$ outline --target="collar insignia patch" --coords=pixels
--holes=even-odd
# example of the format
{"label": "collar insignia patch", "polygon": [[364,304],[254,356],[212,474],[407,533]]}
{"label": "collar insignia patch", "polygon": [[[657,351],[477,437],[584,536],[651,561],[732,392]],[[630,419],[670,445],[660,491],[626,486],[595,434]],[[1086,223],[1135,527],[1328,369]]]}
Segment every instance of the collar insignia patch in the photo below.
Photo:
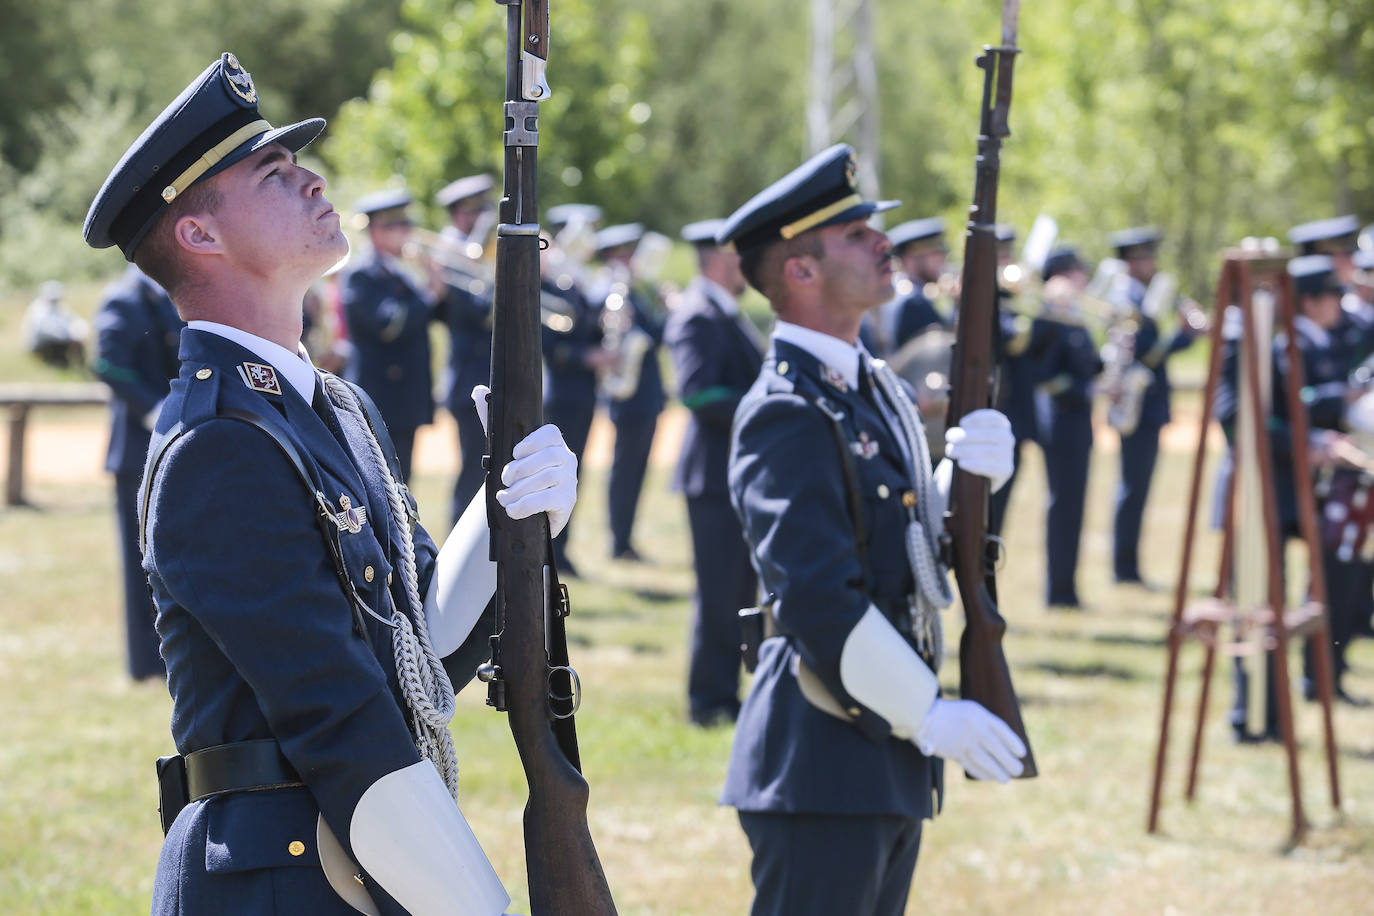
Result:
{"label": "collar insignia patch", "polygon": [[253,390],[267,394],[282,395],[283,391],[274,368],[268,365],[249,362],[243,362],[239,368],[239,372],[246,385]]}
{"label": "collar insignia patch", "polygon": [[879,452],[879,443],[871,438],[866,432],[860,430],[858,442],[850,442],[849,448],[854,454],[867,460],[876,457]]}
{"label": "collar insignia patch", "polygon": [[828,365],[822,364],[821,369],[824,380],[841,392],[845,392],[849,389],[845,376],[843,372]]}

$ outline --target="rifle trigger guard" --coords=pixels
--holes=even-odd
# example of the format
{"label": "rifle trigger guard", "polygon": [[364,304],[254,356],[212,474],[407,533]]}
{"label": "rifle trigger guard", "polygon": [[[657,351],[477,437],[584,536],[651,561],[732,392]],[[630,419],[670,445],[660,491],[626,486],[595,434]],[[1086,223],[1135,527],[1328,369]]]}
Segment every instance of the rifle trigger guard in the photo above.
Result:
{"label": "rifle trigger guard", "polygon": [[[550,715],[555,719],[569,719],[580,709],[581,693],[580,679],[575,669],[568,665],[549,666],[547,677],[549,681],[548,699],[554,702],[572,702],[572,708],[569,712],[561,714],[551,708]],[[569,675],[572,688],[572,694],[566,696],[553,693],[551,680],[553,675],[560,671],[566,671]]]}
{"label": "rifle trigger guard", "polygon": [[991,565],[994,572],[1001,571],[1006,565],[1008,554],[1005,542],[1000,535],[987,534],[985,542],[988,556],[991,561]]}

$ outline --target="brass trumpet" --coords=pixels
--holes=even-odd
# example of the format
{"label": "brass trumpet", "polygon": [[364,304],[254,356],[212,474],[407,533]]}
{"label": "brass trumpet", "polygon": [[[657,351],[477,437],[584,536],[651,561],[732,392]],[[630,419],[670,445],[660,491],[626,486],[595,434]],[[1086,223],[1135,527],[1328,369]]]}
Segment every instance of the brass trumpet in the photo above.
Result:
{"label": "brass trumpet", "polygon": [[[490,303],[494,291],[495,277],[494,265],[483,257],[484,250],[480,243],[473,241],[458,243],[427,229],[413,227],[403,249],[403,258],[422,264],[435,266],[440,270],[445,283],[467,292],[475,298]],[[546,291],[541,291],[541,319],[546,326],[559,333],[566,333],[573,328],[576,318],[572,308],[565,300]]]}

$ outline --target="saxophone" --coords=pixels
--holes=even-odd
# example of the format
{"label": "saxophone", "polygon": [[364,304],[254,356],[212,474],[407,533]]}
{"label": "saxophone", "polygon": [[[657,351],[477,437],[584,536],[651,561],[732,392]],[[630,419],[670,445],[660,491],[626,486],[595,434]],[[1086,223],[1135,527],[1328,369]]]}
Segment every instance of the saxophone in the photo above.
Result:
{"label": "saxophone", "polygon": [[[1136,340],[1140,322],[1130,306],[1116,306],[1100,353],[1104,366],[1099,386],[1108,399],[1107,422],[1122,436],[1129,436],[1138,427],[1146,391],[1153,381],[1153,373],[1137,359]],[[1125,293],[1130,281],[1123,262],[1115,259],[1103,259],[1088,289],[1088,297],[1118,303],[1127,301]]]}
{"label": "saxophone", "polygon": [[625,282],[617,281],[612,285],[601,312],[602,346],[616,355],[614,363],[599,374],[598,387],[602,394],[613,401],[622,401],[631,397],[638,388],[645,354],[653,347],[653,338],[634,323],[633,307],[629,299],[629,287]]}

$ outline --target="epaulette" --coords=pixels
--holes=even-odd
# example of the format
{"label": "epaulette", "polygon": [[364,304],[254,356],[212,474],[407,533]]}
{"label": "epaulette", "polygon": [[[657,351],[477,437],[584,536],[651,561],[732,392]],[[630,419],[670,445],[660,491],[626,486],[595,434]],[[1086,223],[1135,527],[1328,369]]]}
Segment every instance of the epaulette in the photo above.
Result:
{"label": "epaulette", "polygon": [[217,415],[221,383],[223,372],[206,365],[196,368],[184,377],[186,381],[185,393],[182,400],[181,422],[185,428],[190,428]]}
{"label": "epaulette", "polygon": [[780,360],[771,361],[764,367],[767,372],[767,391],[772,392],[792,393],[796,390],[797,368],[784,358]]}

